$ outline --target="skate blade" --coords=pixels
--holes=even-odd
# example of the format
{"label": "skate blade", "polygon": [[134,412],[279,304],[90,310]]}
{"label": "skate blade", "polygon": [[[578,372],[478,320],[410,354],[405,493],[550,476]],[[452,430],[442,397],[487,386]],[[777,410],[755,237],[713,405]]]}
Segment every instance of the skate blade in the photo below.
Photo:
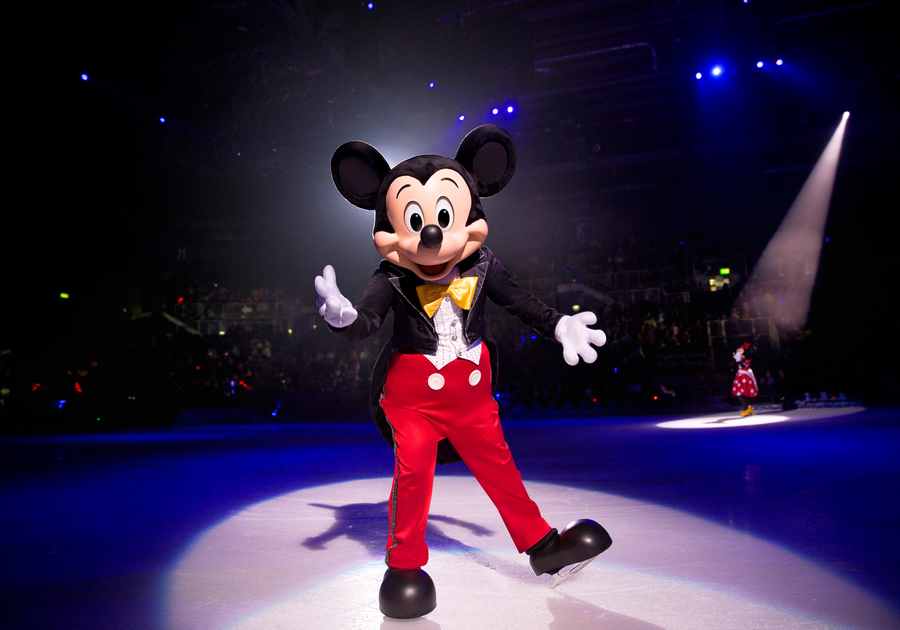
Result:
{"label": "skate blade", "polygon": [[577,573],[583,569],[599,556],[594,556],[575,565],[568,571],[564,575],[560,572],[553,574],[553,582],[550,587],[550,589],[554,589],[572,577]]}

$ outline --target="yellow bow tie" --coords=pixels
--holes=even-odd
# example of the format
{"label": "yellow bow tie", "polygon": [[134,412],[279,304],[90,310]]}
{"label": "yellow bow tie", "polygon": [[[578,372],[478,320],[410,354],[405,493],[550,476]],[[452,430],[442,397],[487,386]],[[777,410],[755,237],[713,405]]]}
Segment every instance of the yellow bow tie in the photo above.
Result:
{"label": "yellow bow tie", "polygon": [[477,281],[477,277],[465,277],[453,281],[450,285],[430,284],[423,284],[416,287],[421,305],[429,317],[433,317],[440,306],[441,300],[445,295],[449,295],[457,305],[464,309],[469,310],[473,302]]}

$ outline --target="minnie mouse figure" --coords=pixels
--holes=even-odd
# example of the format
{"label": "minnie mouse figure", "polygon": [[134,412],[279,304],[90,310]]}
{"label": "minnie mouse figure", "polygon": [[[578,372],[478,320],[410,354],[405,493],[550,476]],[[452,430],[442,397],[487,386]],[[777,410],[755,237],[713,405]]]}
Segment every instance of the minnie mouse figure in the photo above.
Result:
{"label": "minnie mouse figure", "polygon": [[564,316],[518,286],[484,242],[489,232],[480,199],[500,192],[512,178],[516,165],[516,150],[510,134],[495,125],[479,126],[465,137],[454,158],[421,154],[391,168],[376,148],[361,142],[347,142],[337,149],[330,164],[336,189],[352,204],[374,212],[374,244],[383,259],[360,299],[354,305],[337,289],[335,271],[329,264],[315,280],[318,309],[331,331],[348,340],[366,339],[380,328],[389,312],[393,312],[393,332],[374,368],[369,404],[374,421],[395,455],[395,470],[390,494],[385,573],[379,594],[380,610],[390,618],[415,618],[431,612],[437,604],[434,583],[422,567],[429,561],[425,534],[436,464],[464,461],[497,508],[519,553],[525,552],[536,575],[552,574],[555,586],[610,547],[612,540],[600,524],[586,519],[570,523],[561,533],[550,527],[528,495],[505,442],[493,393],[497,379],[497,349],[483,319],[488,298],[546,337],[561,342],[566,363],[593,362],[607,337],[601,330],[588,328],[597,321],[593,312]]}
{"label": "minnie mouse figure", "polygon": [[738,365],[738,369],[733,382],[732,395],[738,397],[739,402],[741,407],[746,407],[741,412],[741,416],[744,417],[755,414],[755,410],[750,404],[751,398],[755,398],[758,394],[758,387],[756,379],[751,367],[751,362],[750,355],[755,352],[755,347],[749,343],[745,343],[736,350],[733,356]]}

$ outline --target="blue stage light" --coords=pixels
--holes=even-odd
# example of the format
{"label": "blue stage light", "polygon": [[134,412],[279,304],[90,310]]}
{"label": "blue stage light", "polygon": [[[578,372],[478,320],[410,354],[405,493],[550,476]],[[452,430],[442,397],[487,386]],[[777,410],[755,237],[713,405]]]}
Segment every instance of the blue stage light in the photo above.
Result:
{"label": "blue stage light", "polygon": [[465,120],[465,115],[460,115],[458,119],[461,122]]}
{"label": "blue stage light", "polygon": [[87,74],[86,73],[82,73],[80,76],[83,81],[88,81],[89,78]]}
{"label": "blue stage light", "polygon": [[700,79],[702,78],[702,74],[701,72],[697,72],[695,76],[695,78],[699,80]]}
{"label": "blue stage light", "polygon": [[492,113],[493,115],[497,115],[499,113],[499,109],[495,107],[495,108],[492,109]]}
{"label": "blue stage light", "polygon": [[508,105],[507,108],[507,112],[509,113],[513,113],[514,109],[513,105]]}
{"label": "blue stage light", "polygon": [[757,69],[758,68],[762,68],[764,66],[764,62],[762,61],[758,61],[756,64]]}
{"label": "blue stage light", "polygon": [[717,77],[721,75],[723,71],[722,67],[719,65],[717,65],[712,68],[711,73],[712,75]]}
{"label": "blue stage light", "polygon": [[159,120],[160,123],[165,123],[166,121],[165,117],[160,117]]}
{"label": "blue stage light", "polygon": [[374,4],[373,2],[369,2],[367,5],[368,10],[373,10],[374,6]]}
{"label": "blue stage light", "polygon": [[432,89],[435,87],[435,83],[433,82],[429,82],[428,86],[431,90]]}
{"label": "blue stage light", "polygon": [[783,65],[783,60],[779,58],[775,63],[779,66]]}

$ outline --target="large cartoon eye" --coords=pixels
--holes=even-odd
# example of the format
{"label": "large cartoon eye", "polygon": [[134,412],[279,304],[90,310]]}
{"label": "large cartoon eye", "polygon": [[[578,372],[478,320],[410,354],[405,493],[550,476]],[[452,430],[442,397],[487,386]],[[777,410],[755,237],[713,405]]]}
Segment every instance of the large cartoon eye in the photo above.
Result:
{"label": "large cartoon eye", "polygon": [[418,234],[424,226],[424,216],[421,208],[416,202],[411,202],[405,207],[404,219],[407,229],[413,234]]}
{"label": "large cartoon eye", "polygon": [[436,204],[436,216],[439,227],[445,232],[452,227],[454,219],[454,214],[452,205],[446,197],[441,197]]}

